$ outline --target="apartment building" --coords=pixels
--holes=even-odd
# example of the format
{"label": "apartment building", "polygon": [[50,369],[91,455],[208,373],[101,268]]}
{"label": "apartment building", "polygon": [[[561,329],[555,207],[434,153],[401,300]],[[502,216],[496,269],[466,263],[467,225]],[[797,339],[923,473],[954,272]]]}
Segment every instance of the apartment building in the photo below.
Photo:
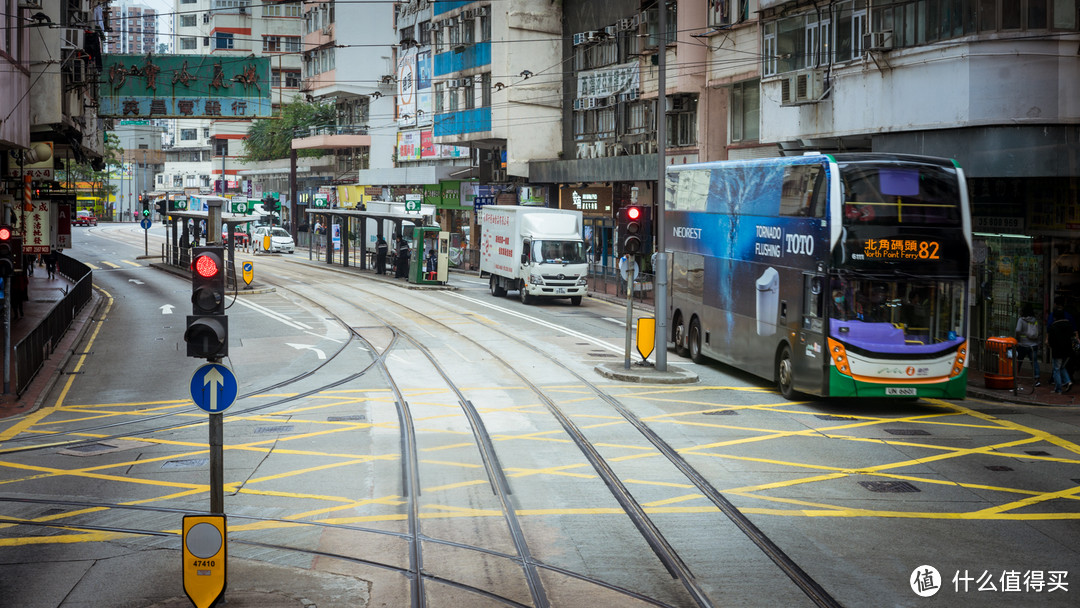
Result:
{"label": "apartment building", "polygon": [[[207,55],[224,57],[269,56],[271,64],[270,80],[262,85],[270,88],[274,108],[290,103],[300,95],[303,25],[302,4],[297,2],[254,3],[249,0],[175,0],[176,15],[172,46],[177,55]],[[251,123],[250,119],[224,118],[220,119],[175,119],[170,129],[172,138],[167,147],[165,168],[156,183],[162,189],[198,188],[220,193],[223,175],[226,193],[240,194],[242,185],[238,173],[244,167],[238,160],[243,154],[242,142]]]}
{"label": "apartment building", "polygon": [[109,6],[111,30],[103,47],[104,52],[112,54],[145,54],[157,51],[158,18],[157,10],[139,3],[124,1]]}

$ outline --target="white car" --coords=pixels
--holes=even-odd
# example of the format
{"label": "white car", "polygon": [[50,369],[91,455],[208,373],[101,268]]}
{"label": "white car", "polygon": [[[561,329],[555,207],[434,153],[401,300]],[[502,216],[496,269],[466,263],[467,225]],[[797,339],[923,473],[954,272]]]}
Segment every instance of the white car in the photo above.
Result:
{"label": "white car", "polygon": [[270,244],[269,251],[275,253],[280,252],[289,253],[293,253],[295,248],[295,242],[289,233],[282,228],[278,227],[261,226],[255,228],[252,237],[254,246],[256,251],[264,251],[265,236],[270,235]]}

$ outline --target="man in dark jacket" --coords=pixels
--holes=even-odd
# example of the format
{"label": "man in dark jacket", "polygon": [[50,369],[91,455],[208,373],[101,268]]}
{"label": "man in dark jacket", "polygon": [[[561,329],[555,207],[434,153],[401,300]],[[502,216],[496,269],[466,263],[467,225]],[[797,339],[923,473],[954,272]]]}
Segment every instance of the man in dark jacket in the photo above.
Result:
{"label": "man in dark jacket", "polygon": [[410,247],[407,242],[403,237],[399,237],[397,245],[397,252],[395,278],[405,278],[408,274]]}
{"label": "man in dark jacket", "polygon": [[1052,376],[1055,393],[1068,392],[1071,388],[1072,383],[1066,367],[1067,360],[1074,355],[1074,344],[1077,339],[1077,330],[1070,316],[1066,312],[1063,305],[1059,300],[1055,305],[1047,332],[1047,342],[1050,349],[1053,369]]}
{"label": "man in dark jacket", "polygon": [[386,270],[385,265],[389,247],[384,237],[380,235],[377,240],[376,253],[376,273],[381,275],[386,274]]}

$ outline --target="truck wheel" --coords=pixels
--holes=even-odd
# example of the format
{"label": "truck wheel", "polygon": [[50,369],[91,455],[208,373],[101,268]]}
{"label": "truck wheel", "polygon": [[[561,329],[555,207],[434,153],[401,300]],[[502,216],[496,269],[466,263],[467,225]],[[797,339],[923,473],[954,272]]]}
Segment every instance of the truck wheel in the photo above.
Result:
{"label": "truck wheel", "polygon": [[496,275],[492,274],[489,278],[489,286],[492,296],[497,297],[503,297],[506,295],[506,291],[501,285]]}
{"label": "truck wheel", "polygon": [[523,304],[528,305],[532,303],[532,298],[528,292],[526,288],[525,282],[523,280],[519,282],[518,287],[520,300]]}
{"label": "truck wheel", "polygon": [[700,322],[696,318],[691,321],[688,337],[688,347],[691,360],[695,363],[699,364],[703,363],[707,360],[701,352],[701,333]]}
{"label": "truck wheel", "polygon": [[570,303],[575,306],[579,306],[581,304],[582,300],[582,296],[574,296],[570,297]]}

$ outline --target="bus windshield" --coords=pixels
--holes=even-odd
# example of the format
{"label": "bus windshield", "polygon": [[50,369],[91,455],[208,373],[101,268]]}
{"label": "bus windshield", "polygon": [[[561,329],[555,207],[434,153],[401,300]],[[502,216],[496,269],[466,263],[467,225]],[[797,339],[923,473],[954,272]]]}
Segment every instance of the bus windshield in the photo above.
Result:
{"label": "bus windshield", "polygon": [[532,242],[532,259],[538,262],[549,263],[574,264],[586,263],[583,241],[569,241],[537,240]]}
{"label": "bus windshield", "polygon": [[960,280],[882,280],[833,278],[830,299],[830,335],[850,345],[870,351],[885,353],[913,353],[938,351],[943,347],[963,341],[963,312],[964,282]]}
{"label": "bus windshield", "polygon": [[900,164],[880,161],[858,161],[839,163],[842,192],[844,225],[903,225],[949,227],[959,227],[961,223],[960,185],[955,171],[941,165],[909,163]]}

